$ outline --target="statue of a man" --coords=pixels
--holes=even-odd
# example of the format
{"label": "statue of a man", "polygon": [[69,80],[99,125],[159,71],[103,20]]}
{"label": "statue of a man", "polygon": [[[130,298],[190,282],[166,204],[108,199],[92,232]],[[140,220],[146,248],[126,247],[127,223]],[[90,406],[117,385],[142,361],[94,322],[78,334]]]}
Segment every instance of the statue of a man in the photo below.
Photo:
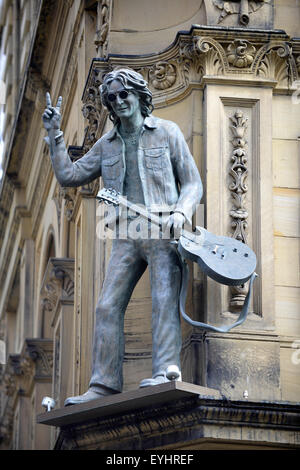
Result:
{"label": "statue of a man", "polygon": [[[47,106],[43,115],[44,125],[47,131],[53,169],[60,184],[65,187],[80,186],[102,176],[105,187],[114,189],[124,195],[131,202],[142,205],[151,210],[152,205],[168,206],[172,210],[167,221],[167,228],[179,231],[187,221],[191,224],[191,218],[202,196],[202,184],[198,170],[180,129],[175,123],[152,116],[152,96],[142,75],[130,69],[122,68],[107,74],[100,88],[102,102],[108,109],[115,127],[99,139],[86,155],[74,163],[69,159],[60,125],[60,110],[62,99],[58,98],[57,107],[52,107],[49,92],[47,96]],[[170,239],[128,239],[113,239],[111,254],[101,294],[97,303],[92,364],[92,374],[88,391],[82,395],[68,398],[64,405],[82,403],[107,395],[121,392],[123,383],[122,368],[124,349],[124,315],[134,288],[148,265],[150,276],[152,299],[152,378],[142,380],[139,387],[144,387],[167,382],[166,373],[167,366],[174,365],[180,369],[181,335],[179,311],[179,296],[181,281],[181,266],[176,246]]]}

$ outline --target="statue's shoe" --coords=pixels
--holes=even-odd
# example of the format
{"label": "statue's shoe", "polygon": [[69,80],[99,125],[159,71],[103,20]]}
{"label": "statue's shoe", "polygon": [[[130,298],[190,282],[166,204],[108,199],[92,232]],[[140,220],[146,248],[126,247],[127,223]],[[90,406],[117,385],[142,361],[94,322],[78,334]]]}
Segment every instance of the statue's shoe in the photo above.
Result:
{"label": "statue's shoe", "polygon": [[169,382],[165,375],[157,375],[151,378],[143,379],[140,383],[139,387],[142,388],[155,385],[161,384]]}
{"label": "statue's shoe", "polygon": [[99,388],[99,390],[95,391],[95,389],[90,389],[86,392],[84,394],[67,398],[64,403],[64,406],[68,406],[72,405],[85,403],[103,397],[113,394],[118,392],[110,391],[103,389],[103,390]]}
{"label": "statue's shoe", "polygon": [[175,380],[182,381],[181,372],[177,365],[171,365],[167,367],[166,371],[161,371],[153,376],[152,378],[143,379],[140,383],[139,387],[142,388],[161,384],[169,382],[173,380]]}

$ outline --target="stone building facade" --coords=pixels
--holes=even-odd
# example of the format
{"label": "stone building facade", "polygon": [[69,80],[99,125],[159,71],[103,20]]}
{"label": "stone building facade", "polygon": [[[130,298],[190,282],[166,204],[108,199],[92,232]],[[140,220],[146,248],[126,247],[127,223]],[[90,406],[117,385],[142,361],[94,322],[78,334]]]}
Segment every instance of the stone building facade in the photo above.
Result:
{"label": "stone building facade", "polygon": [[[72,160],[80,158],[112,125],[100,101],[99,90],[102,74],[120,65],[132,67],[145,77],[153,94],[154,115],[175,121],[183,132],[201,174],[204,185],[203,209],[198,212],[198,222],[213,233],[235,237],[252,247],[258,258],[257,274],[250,316],[243,325],[225,334],[203,332],[182,323],[183,346],[182,351],[183,381],[219,390],[227,400],[248,404],[253,416],[267,402],[281,413],[299,414],[300,384],[300,280],[299,275],[300,217],[300,4],[295,0],[249,0],[245,1],[201,0],[154,0],[150,2],[138,0],[3,0],[1,4],[1,53],[6,55],[1,77],[5,84],[3,176],[0,183],[0,338],[7,351],[1,369],[0,449],[52,449],[63,438],[60,429],[37,423],[36,416],[43,411],[40,401],[47,395],[54,398],[59,409],[67,396],[85,392],[89,381],[95,305],[103,282],[111,241],[97,237],[98,209],[95,197],[102,180],[77,188],[60,188],[53,174],[41,119],[48,89],[54,101],[62,94],[63,100],[62,127]],[[135,290],[125,317],[126,345],[124,366],[125,392],[136,389],[140,380],[151,375],[151,297],[148,276],[146,272]],[[194,319],[218,325],[232,322],[238,315],[247,291],[247,285],[231,289],[208,279],[193,265],[187,308]],[[223,422],[204,444],[198,436],[192,448],[238,448],[243,444],[255,448],[260,440],[258,435],[231,434]],[[265,430],[262,439],[268,446],[299,446],[299,426],[290,423],[286,433],[280,432],[280,418],[273,434]],[[181,425],[194,427],[201,417],[190,419],[188,414]],[[187,435],[182,434],[181,442],[171,448],[188,448]],[[125,448],[132,448],[128,428]],[[90,449],[100,445],[89,442]],[[87,430],[82,427],[82,441]]]}

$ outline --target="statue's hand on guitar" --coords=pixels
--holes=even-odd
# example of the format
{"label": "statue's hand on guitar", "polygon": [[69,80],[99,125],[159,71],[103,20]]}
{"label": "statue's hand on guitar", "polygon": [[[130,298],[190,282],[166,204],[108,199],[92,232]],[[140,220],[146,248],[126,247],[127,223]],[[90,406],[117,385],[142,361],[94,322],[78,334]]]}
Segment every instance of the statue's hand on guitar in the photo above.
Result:
{"label": "statue's hand on guitar", "polygon": [[179,239],[182,234],[183,227],[185,223],[185,217],[182,213],[178,212],[174,212],[174,213],[170,215],[167,221],[166,226],[166,230],[168,230],[173,235],[175,239]]}

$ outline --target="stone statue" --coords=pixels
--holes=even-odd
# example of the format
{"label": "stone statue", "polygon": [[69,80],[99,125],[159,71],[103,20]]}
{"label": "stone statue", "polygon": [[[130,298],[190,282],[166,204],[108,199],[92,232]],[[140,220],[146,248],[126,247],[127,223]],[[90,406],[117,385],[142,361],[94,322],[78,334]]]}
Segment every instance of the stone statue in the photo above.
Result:
{"label": "stone statue", "polygon": [[[48,132],[46,139],[49,145],[53,169],[60,184],[65,187],[80,186],[102,176],[105,187],[114,189],[127,197],[128,201],[148,207],[165,205],[171,209],[166,224],[169,229],[180,230],[185,223],[190,223],[194,211],[202,196],[202,184],[198,170],[180,129],[175,123],[151,116],[153,108],[151,93],[142,75],[130,69],[120,68],[105,75],[100,91],[103,104],[108,108],[114,128],[99,139],[83,157],[73,164],[69,158],[60,126],[62,97],[58,98],[57,106],[52,106],[49,92],[46,97],[47,106],[43,115],[44,126]],[[128,239],[113,239],[111,254],[103,287],[97,304],[92,363],[92,374],[88,391],[80,396],[67,398],[65,405],[77,404],[122,391],[123,380],[122,369],[124,350],[124,333],[123,328],[125,311],[134,288],[148,265],[150,276],[152,299],[152,377],[141,381],[140,388],[167,382],[166,371],[169,365],[180,367],[181,335],[179,310],[178,306],[181,281],[181,267],[176,245],[169,239]]]}

